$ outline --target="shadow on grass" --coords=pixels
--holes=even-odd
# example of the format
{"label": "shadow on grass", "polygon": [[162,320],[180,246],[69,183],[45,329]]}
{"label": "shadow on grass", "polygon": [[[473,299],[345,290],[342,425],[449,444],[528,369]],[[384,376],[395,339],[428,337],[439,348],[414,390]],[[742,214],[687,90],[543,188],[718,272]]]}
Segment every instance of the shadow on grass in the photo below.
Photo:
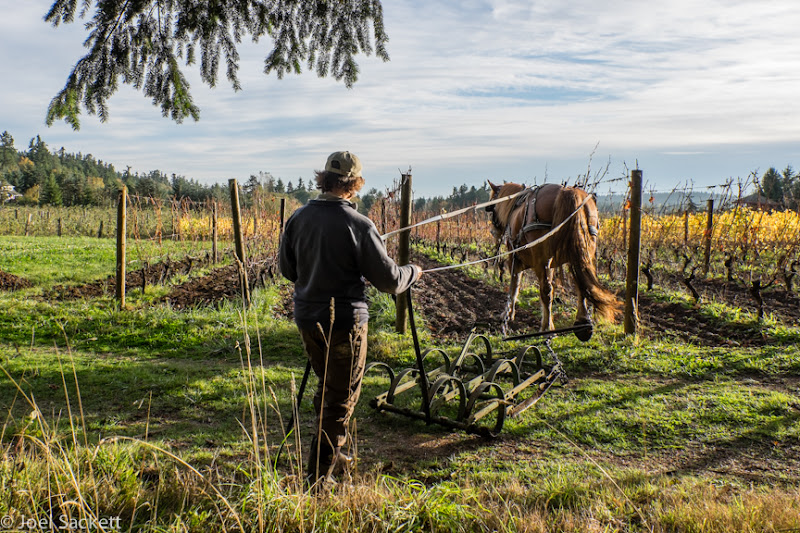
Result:
{"label": "shadow on grass", "polygon": [[[298,382],[303,370],[302,348],[292,326],[267,328],[260,333],[260,345],[266,347],[260,354],[257,340],[253,340],[251,361],[248,365],[246,350],[234,341],[223,343],[213,342],[213,335],[195,337],[195,346],[190,350],[164,350],[165,355],[154,355],[152,351],[126,350],[120,355],[107,348],[100,354],[76,347],[70,349],[48,347],[38,344],[18,350],[0,349],[0,364],[47,419],[55,422],[61,430],[69,434],[68,401],[74,417],[80,417],[91,442],[113,435],[162,440],[181,447],[240,446],[244,438],[242,427],[250,424],[250,401],[253,397],[259,411],[277,422],[276,410],[289,415],[291,408],[289,385],[293,374]],[[33,408],[6,375],[0,375],[0,405],[7,420],[6,437],[27,430]],[[282,438],[280,427],[276,422],[274,439]]]}

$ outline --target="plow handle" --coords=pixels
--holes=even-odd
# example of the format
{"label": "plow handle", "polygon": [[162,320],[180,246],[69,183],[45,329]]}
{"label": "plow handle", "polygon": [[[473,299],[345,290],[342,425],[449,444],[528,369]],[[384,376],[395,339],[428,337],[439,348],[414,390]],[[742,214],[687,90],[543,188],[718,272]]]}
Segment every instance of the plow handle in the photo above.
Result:
{"label": "plow handle", "polygon": [[425,370],[414,318],[413,308],[411,294],[411,287],[406,292],[407,303],[410,325],[416,356],[419,373],[419,381],[422,392],[422,406],[425,417],[426,423],[430,423],[431,419],[430,406],[430,399],[428,398],[429,384]]}
{"label": "plow handle", "polygon": [[312,366],[309,358],[304,372],[296,399],[296,403],[292,408],[291,414],[288,423],[285,427],[283,439],[276,455],[274,465],[276,466],[290,434],[293,431],[295,422],[295,405],[299,413],[299,407],[302,400]]}
{"label": "plow handle", "polygon": [[[308,360],[301,382],[296,399],[297,408],[299,411],[299,406],[302,400],[309,376],[311,369],[311,362],[312,361]],[[293,428],[295,420],[295,410],[293,406],[290,418],[286,427],[285,433],[288,434]]]}

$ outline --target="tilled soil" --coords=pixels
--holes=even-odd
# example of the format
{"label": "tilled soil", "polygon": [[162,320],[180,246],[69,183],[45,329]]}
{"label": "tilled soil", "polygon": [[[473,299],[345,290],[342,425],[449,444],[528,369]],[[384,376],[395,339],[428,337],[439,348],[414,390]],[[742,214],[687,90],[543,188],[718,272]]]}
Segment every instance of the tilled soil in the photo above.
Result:
{"label": "tilled soil", "polygon": [[[426,326],[436,337],[464,337],[474,328],[484,332],[499,332],[502,325],[501,317],[507,303],[507,294],[500,289],[470,278],[458,269],[452,269],[424,274],[412,292],[412,302],[424,317]],[[509,332],[534,331],[539,328],[539,320],[529,311],[517,305],[515,319],[509,323]],[[424,269],[440,266],[437,262],[423,256],[416,256],[412,259]]]}
{"label": "tilled soil", "polygon": [[[654,331],[667,333],[707,346],[761,346],[769,344],[773,341],[758,324],[748,325],[722,322],[709,314],[702,312],[703,303],[716,302],[757,314],[758,306],[753,294],[749,288],[738,283],[715,279],[695,279],[690,283],[700,295],[700,302],[692,306],[677,302],[662,302],[654,300],[640,284],[639,315],[644,325]],[[795,292],[790,292],[780,287],[774,286],[760,292],[764,313],[773,315],[782,323],[789,325],[800,325],[800,296]],[[659,282],[672,288],[682,290],[689,294],[689,290],[682,284],[682,277],[676,274],[661,276]]]}
{"label": "tilled soil", "polygon": [[[696,279],[691,282],[704,301],[711,301],[724,302],[732,307],[739,308],[754,313],[758,312],[758,305],[751,287],[741,283],[714,278],[715,279]],[[782,285],[775,284],[760,291],[760,295],[763,301],[763,312],[774,314],[782,322],[789,324],[800,324],[800,295],[795,291],[789,291]],[[663,277],[664,282],[671,286],[680,287],[682,277],[676,274],[671,274]],[[688,293],[688,289],[683,289]]]}
{"label": "tilled soil", "polygon": [[[201,258],[188,257],[175,261],[169,259],[165,261],[153,264],[146,264],[142,268],[126,273],[125,279],[128,290],[142,287],[147,284],[161,284],[167,282],[176,275],[183,274],[189,274],[195,267],[206,265],[211,260],[207,257]],[[116,276],[109,277],[89,283],[75,286],[63,285],[55,286],[45,297],[57,300],[66,300],[86,298],[95,298],[105,295],[113,294],[116,286]]]}
{"label": "tilled soil", "polygon": [[0,290],[5,291],[13,291],[31,287],[32,283],[26,279],[0,270]]}
{"label": "tilled soil", "polygon": [[[182,309],[206,305],[217,305],[222,301],[242,296],[241,282],[239,268],[235,264],[219,268],[205,276],[189,280],[185,283],[177,286],[161,300],[168,303],[175,308]],[[248,283],[251,289],[259,285],[263,286],[275,276],[276,270],[273,259],[253,263],[248,270]]]}
{"label": "tilled soil", "polygon": [[[508,295],[502,290],[469,278],[457,269],[424,274],[413,294],[429,328],[436,337],[464,337],[475,326],[484,331],[498,332],[501,326],[501,317]],[[774,342],[757,323],[749,326],[722,321],[702,311],[702,305],[691,306],[678,302],[667,302],[655,300],[640,283],[639,315],[644,334],[659,335],[670,335],[706,346],[762,346]],[[757,311],[755,301],[746,287],[720,280],[695,280],[694,285],[705,301],[721,302],[753,312]],[[792,325],[800,323],[800,295],[778,288],[771,288],[761,293],[766,312],[775,314],[781,322]],[[539,325],[539,317],[517,304],[516,320],[509,324],[509,333],[537,331]],[[555,296],[567,302],[568,306],[575,307],[575,298],[568,282],[566,288],[557,286]],[[425,269],[439,265],[426,257],[417,256],[413,259]],[[667,282],[678,284],[677,278]],[[617,294],[621,301],[624,294]],[[538,302],[531,302],[533,306],[538,306]]]}
{"label": "tilled soil", "polygon": [[[703,312],[702,302],[717,301],[752,312],[757,312],[756,301],[746,286],[721,280],[697,280],[692,283],[701,296],[701,304],[693,306],[678,302],[664,302],[652,297],[640,282],[639,315],[644,334],[669,335],[707,346],[762,346],[773,341],[757,323],[749,326],[725,321]],[[412,291],[414,308],[423,316],[425,325],[435,337],[446,339],[463,338],[474,328],[480,332],[498,333],[502,325],[501,317],[508,297],[503,289],[470,278],[457,268],[436,272],[426,273]],[[179,309],[205,305],[216,305],[225,300],[241,296],[239,273],[236,265],[228,265],[174,287],[162,300]],[[197,266],[208,264],[208,258],[186,258],[176,261],[169,260],[129,272],[126,277],[128,290],[133,290],[145,284],[164,283],[176,275],[189,273]],[[784,323],[792,325],[800,323],[800,295],[775,286],[761,292],[765,313],[771,313]],[[110,277],[80,286],[58,286],[44,296],[58,300],[97,297],[114,293],[115,276]],[[538,307],[538,302],[529,302],[528,307],[517,305],[515,320],[508,325],[508,334],[537,331],[539,327],[538,314],[529,309]],[[264,285],[278,275],[274,257],[253,262],[248,272],[250,286]],[[12,290],[29,286],[31,282],[0,271],[0,290]],[[570,288],[556,287],[556,295],[574,309],[574,297]],[[439,266],[437,262],[417,254],[412,260],[426,269]],[[277,312],[289,318],[292,313],[291,298],[288,293]],[[657,282],[681,288],[681,277],[664,275]]]}
{"label": "tilled soil", "polygon": [[639,298],[639,316],[642,324],[653,333],[673,335],[687,341],[691,341],[707,346],[762,346],[770,343],[770,338],[758,327],[748,327],[736,324],[721,323],[711,316],[703,314],[698,307],[688,307],[684,304],[679,302],[666,302],[656,301],[646,294],[642,294]]}

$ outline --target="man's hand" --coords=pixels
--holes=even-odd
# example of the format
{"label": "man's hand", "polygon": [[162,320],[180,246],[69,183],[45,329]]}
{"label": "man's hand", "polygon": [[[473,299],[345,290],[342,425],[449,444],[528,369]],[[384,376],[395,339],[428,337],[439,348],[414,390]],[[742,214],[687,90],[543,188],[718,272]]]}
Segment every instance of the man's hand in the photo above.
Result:
{"label": "man's hand", "polygon": [[415,268],[416,272],[416,275],[414,281],[415,284],[422,276],[423,272],[421,267],[417,265],[411,265]]}

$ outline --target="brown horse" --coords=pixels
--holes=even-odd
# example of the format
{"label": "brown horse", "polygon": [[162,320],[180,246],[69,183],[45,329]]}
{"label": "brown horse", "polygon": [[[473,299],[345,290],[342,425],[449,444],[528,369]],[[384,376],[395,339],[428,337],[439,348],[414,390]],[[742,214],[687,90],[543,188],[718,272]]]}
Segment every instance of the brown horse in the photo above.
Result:
{"label": "brown horse", "polygon": [[505,243],[509,250],[515,250],[547,235],[554,228],[561,226],[541,242],[509,255],[507,260],[511,274],[511,283],[508,302],[503,317],[503,330],[515,314],[515,306],[520,287],[520,277],[524,270],[533,269],[538,279],[542,312],[541,331],[554,329],[551,307],[553,294],[553,275],[556,268],[562,265],[568,265],[575,281],[578,304],[576,324],[591,322],[587,308],[587,300],[593,304],[596,316],[613,322],[619,303],[614,294],[602,287],[597,277],[595,259],[599,221],[595,199],[582,189],[551,184],[526,189],[522,184],[508,183],[498,186],[489,182],[492,189],[492,200],[519,193],[514,199],[487,207],[492,214],[492,230],[499,246]]}

